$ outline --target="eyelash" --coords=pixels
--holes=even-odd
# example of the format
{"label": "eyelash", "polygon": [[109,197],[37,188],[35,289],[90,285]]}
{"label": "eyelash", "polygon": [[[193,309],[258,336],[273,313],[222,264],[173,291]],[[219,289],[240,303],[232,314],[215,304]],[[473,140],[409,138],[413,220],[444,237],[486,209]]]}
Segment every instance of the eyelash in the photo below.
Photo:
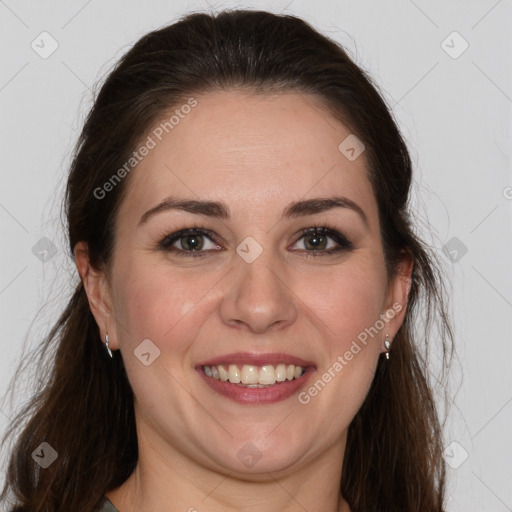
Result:
{"label": "eyelash", "polygon": [[[198,258],[207,256],[213,250],[199,251],[194,251],[179,249],[171,245],[185,236],[200,235],[207,237],[215,244],[220,245],[217,241],[213,233],[198,226],[193,227],[181,230],[174,233],[165,235],[158,244],[158,248],[162,250],[172,252],[177,256]],[[307,236],[316,234],[331,237],[338,245],[338,247],[325,250],[300,250],[305,252],[305,257],[310,257],[327,256],[344,251],[349,251],[353,250],[353,243],[336,230],[326,225],[319,226],[315,226],[302,230],[299,237],[295,243]]]}

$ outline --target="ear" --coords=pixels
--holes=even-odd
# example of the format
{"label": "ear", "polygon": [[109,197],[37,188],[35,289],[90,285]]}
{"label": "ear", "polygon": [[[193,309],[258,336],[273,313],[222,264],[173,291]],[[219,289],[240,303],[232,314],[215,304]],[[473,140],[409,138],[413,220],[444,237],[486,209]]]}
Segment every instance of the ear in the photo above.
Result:
{"label": "ear", "polygon": [[104,271],[94,268],[90,263],[87,243],[83,241],[76,243],[74,250],[75,262],[85,290],[88,298],[89,306],[99,328],[101,340],[104,344],[106,334],[109,333],[109,347],[113,350],[118,348],[117,337],[113,315],[112,298],[110,287],[107,277]]}
{"label": "ear", "polygon": [[385,334],[389,334],[390,341],[393,340],[404,320],[407,308],[408,299],[412,281],[412,274],[414,263],[414,256],[410,250],[404,249],[401,254],[401,258],[395,265],[395,274],[391,279],[388,288],[384,308],[382,312],[387,318],[391,318],[387,323],[383,331],[381,352],[388,351],[384,346]]}

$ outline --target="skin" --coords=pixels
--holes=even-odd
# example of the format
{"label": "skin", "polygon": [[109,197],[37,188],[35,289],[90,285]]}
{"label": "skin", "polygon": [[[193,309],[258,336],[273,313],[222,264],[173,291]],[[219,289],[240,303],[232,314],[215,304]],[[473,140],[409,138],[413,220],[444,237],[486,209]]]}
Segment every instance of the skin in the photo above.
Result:
{"label": "skin", "polygon": [[[85,243],[76,244],[76,262],[103,340],[108,331],[111,350],[120,349],[134,393],[140,457],[135,471],[124,484],[106,494],[121,512],[218,511],[350,511],[338,492],[348,426],[366,398],[388,332],[391,341],[403,322],[412,269],[411,260],[404,255],[398,277],[387,282],[377,206],[368,178],[364,154],[350,162],[337,147],[351,132],[323,109],[316,98],[298,93],[257,96],[234,90],[197,95],[198,104],[133,170],[116,222],[116,243],[110,267],[104,271],[90,267]],[[317,369],[311,384],[350,348],[352,342],[398,302],[403,308],[307,405],[299,403],[296,396],[271,405],[239,404],[213,392],[199,376],[194,366],[208,358],[239,351],[286,352],[315,362]],[[164,211],[137,227],[142,214],[170,195],[181,197],[225,202],[233,215],[228,219],[218,219],[178,210]],[[197,225],[216,233],[221,251],[215,251],[216,243],[204,237],[204,258],[181,257],[157,248],[163,236]],[[367,215],[368,227],[354,210],[343,208],[280,221],[283,209],[293,201],[341,194],[357,203]],[[307,258],[307,243],[300,230],[325,224],[345,235],[354,245],[354,250]],[[160,349],[160,356],[149,366],[142,365],[132,352],[148,337]],[[253,263],[247,263],[235,250],[248,235],[258,241],[264,251]],[[257,447],[262,457],[249,469],[236,455],[248,441]],[[328,248],[339,245],[331,237]]]}

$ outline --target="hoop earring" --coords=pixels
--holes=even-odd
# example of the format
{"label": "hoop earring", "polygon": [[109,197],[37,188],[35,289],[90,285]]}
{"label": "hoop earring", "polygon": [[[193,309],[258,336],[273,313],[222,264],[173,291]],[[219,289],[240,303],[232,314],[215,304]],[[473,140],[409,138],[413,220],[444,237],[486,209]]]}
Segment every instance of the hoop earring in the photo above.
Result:
{"label": "hoop earring", "polygon": [[111,349],[109,347],[109,337],[107,332],[106,335],[106,348],[111,358],[113,358],[113,355]]}
{"label": "hoop earring", "polygon": [[384,344],[387,351],[385,354],[387,360],[391,359],[390,358],[389,353],[391,347],[391,343],[389,339],[389,334],[386,334],[386,338]]}

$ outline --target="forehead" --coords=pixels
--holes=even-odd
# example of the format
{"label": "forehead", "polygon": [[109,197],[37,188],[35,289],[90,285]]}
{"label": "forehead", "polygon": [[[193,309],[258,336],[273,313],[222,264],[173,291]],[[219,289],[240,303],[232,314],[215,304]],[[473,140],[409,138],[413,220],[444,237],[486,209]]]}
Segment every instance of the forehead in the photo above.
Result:
{"label": "forehead", "polygon": [[181,109],[179,105],[163,115],[143,138],[143,143],[151,138],[153,147],[131,173],[126,197],[121,208],[128,215],[139,215],[171,194],[194,199],[221,200],[230,204],[230,211],[244,215],[261,210],[264,203],[266,210],[281,213],[283,204],[302,199],[340,194],[355,201],[364,209],[371,223],[375,221],[376,207],[370,183],[364,153],[351,162],[338,147],[352,132],[331,115],[314,96],[298,93],[256,95],[241,91],[221,91],[194,96],[197,103],[193,108]]}

